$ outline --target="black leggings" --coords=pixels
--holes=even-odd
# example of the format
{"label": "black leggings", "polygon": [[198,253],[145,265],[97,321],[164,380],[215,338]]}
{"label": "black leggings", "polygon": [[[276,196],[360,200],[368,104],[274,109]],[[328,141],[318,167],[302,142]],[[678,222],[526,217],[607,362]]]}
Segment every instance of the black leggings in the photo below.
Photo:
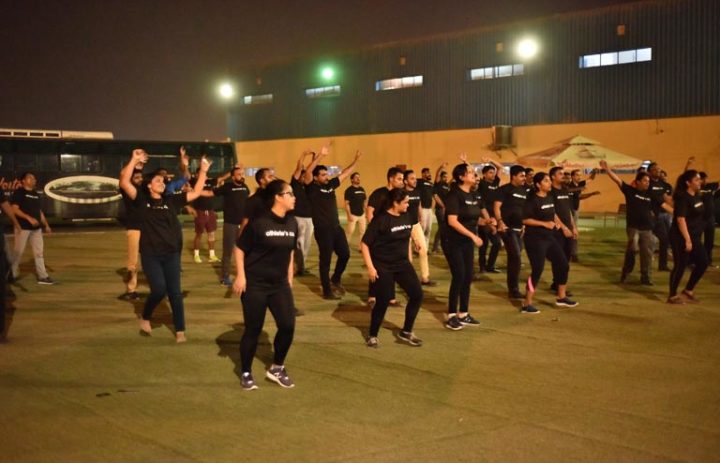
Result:
{"label": "black leggings", "polygon": [[[350,257],[350,251],[345,233],[339,225],[335,227],[316,227],[314,231],[315,239],[318,245],[319,253],[319,269],[322,287],[324,295],[331,295],[331,283],[339,284]],[[333,251],[337,256],[335,269],[331,278],[329,275],[332,255]]]}
{"label": "black leggings", "polygon": [[691,259],[694,266],[687,283],[685,289],[689,291],[692,291],[705,272],[708,266],[708,256],[701,240],[701,235],[691,235],[692,249],[689,253],[685,250],[685,240],[678,230],[672,229],[670,233],[670,241],[672,246],[674,266],[671,271],[669,283],[670,287],[669,297],[675,296],[684,273]]}
{"label": "black leggings", "polygon": [[520,236],[520,232],[512,229],[508,229],[500,235],[504,243],[507,255],[507,286],[509,292],[519,292],[519,277],[521,266],[521,261],[522,241]]}
{"label": "black leggings", "polygon": [[[489,226],[479,228],[480,233],[479,234],[483,240],[483,244],[479,249],[479,267],[481,271],[494,269],[500,248],[500,239],[497,233],[492,234]],[[488,256],[488,247],[490,247],[490,251]]]}
{"label": "black leggings", "polygon": [[408,332],[412,332],[414,323],[422,302],[423,294],[421,287],[420,282],[414,269],[409,262],[404,262],[401,268],[394,270],[389,270],[378,268],[378,278],[374,284],[376,296],[376,303],[372,310],[369,334],[372,337],[377,337],[380,328],[385,316],[390,301],[394,296],[394,287],[396,282],[407,293],[408,299],[405,311],[405,319],[403,327],[403,331]]}
{"label": "black leggings", "polygon": [[451,276],[451,281],[448,299],[448,313],[455,314],[458,312],[465,313],[469,312],[469,305],[470,287],[472,282],[473,270],[474,242],[468,240],[458,243],[443,239],[442,244],[444,254],[450,268]]}
{"label": "black leggings", "polygon": [[537,236],[532,232],[528,234],[527,229],[524,238],[525,249],[531,264],[531,275],[527,281],[527,291],[534,292],[536,288],[544,269],[545,260],[547,259],[551,261],[554,282],[559,285],[566,285],[568,278],[569,265],[564,253],[557,241],[550,233],[548,236]]}
{"label": "black leggings", "polygon": [[274,364],[283,365],[293,339],[295,326],[295,313],[293,297],[291,289],[287,281],[280,284],[257,283],[248,281],[247,288],[241,297],[245,328],[240,343],[241,368],[243,372],[250,372],[252,368],[252,362],[256,352],[259,337],[263,329],[267,307],[269,309],[277,325],[277,333],[274,339]]}

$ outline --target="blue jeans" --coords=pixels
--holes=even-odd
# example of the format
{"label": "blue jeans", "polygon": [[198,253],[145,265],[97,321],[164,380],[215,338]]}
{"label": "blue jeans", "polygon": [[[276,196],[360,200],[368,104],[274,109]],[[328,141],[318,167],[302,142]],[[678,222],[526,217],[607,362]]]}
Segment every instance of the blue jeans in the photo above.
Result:
{"label": "blue jeans", "polygon": [[174,253],[155,256],[157,255],[141,254],[142,266],[149,284],[151,292],[146,301],[142,316],[144,320],[150,320],[153,312],[156,307],[167,294],[171,306],[175,331],[185,331],[184,308],[181,288],[180,269],[180,251]]}

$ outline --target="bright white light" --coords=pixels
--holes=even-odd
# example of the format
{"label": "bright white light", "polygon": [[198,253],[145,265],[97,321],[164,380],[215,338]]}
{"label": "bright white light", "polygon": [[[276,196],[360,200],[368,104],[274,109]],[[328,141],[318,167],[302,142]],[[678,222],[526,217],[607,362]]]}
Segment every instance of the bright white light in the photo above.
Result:
{"label": "bright white light", "polygon": [[228,83],[223,83],[219,88],[219,93],[222,98],[226,100],[228,100],[232,99],[235,95],[235,91],[232,85]]}
{"label": "bright white light", "polygon": [[332,68],[328,67],[327,67],[323,69],[321,73],[323,78],[326,80],[329,80],[333,78],[334,76],[334,71]]}
{"label": "bright white light", "polygon": [[518,44],[516,50],[517,54],[522,58],[532,58],[537,54],[539,47],[538,43],[532,39],[522,39]]}

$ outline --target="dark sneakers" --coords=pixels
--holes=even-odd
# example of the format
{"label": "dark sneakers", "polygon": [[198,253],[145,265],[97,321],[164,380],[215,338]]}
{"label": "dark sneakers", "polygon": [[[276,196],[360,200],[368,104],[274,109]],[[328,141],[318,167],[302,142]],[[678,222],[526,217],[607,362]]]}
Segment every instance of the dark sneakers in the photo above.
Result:
{"label": "dark sneakers", "polygon": [[49,277],[45,277],[47,278],[37,279],[37,284],[44,285],[54,285],[56,282],[52,279]]}
{"label": "dark sneakers", "polygon": [[474,318],[468,313],[463,317],[459,317],[459,322],[464,326],[479,326],[480,322],[476,319]]}
{"label": "dark sneakers", "polygon": [[577,301],[572,300],[567,297],[559,299],[556,299],[556,306],[567,307],[575,307],[579,305]]}
{"label": "dark sneakers", "polygon": [[242,374],[241,379],[241,384],[243,389],[246,390],[253,390],[258,389],[258,387],[253,378],[251,373],[247,372],[246,372]]}
{"label": "dark sneakers", "polygon": [[423,345],[423,341],[415,336],[414,333],[410,332],[400,331],[398,334],[398,339],[411,345],[418,347]]}
{"label": "dark sneakers", "polygon": [[463,329],[463,325],[458,318],[458,317],[453,315],[453,316],[448,317],[447,321],[446,321],[444,326],[449,329],[455,331],[457,331]]}
{"label": "dark sneakers", "polygon": [[346,291],[342,284],[338,283],[331,283],[331,291],[336,294],[341,295],[339,296],[345,295]]}
{"label": "dark sneakers", "polygon": [[289,377],[285,368],[281,366],[275,366],[266,371],[266,377],[270,380],[275,382],[279,385],[284,388],[290,388],[294,387],[294,383]]}
{"label": "dark sneakers", "polygon": [[529,306],[523,306],[521,309],[521,313],[531,314],[535,314],[540,313],[540,310],[531,305],[527,305]]}
{"label": "dark sneakers", "polygon": [[341,296],[333,292],[329,293],[327,293],[323,295],[323,299],[328,300],[340,300],[341,298]]}
{"label": "dark sneakers", "polygon": [[437,286],[437,282],[427,279],[429,280],[423,281],[421,281],[421,285],[426,286],[432,287]]}

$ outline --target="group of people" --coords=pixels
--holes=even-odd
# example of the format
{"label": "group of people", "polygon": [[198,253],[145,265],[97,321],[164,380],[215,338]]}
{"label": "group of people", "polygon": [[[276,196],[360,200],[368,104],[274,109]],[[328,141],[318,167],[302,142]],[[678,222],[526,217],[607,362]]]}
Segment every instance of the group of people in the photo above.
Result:
{"label": "group of people", "polygon": [[[128,207],[129,223],[137,228],[138,245],[151,291],[145,303],[140,326],[141,334],[150,335],[152,311],[166,294],[172,307],[177,342],[185,342],[183,306],[180,279],[181,228],[176,216],[182,208],[204,198],[222,196],[224,213],[222,271],[221,281],[241,297],[245,326],[240,345],[243,389],[257,389],[251,367],[268,308],[279,328],[274,340],[274,359],[265,376],[286,388],[294,385],[284,365],[294,335],[296,311],[292,291],[294,276],[307,274],[306,265],[312,235],[319,251],[319,279],[324,299],[337,300],[346,292],[341,280],[351,254],[350,247],[356,227],[360,232],[358,247],[368,273],[368,305],[372,306],[366,344],[376,349],[380,344],[378,335],[388,307],[397,304],[395,292],[396,283],[407,295],[404,324],[396,337],[411,346],[423,345],[412,329],[423,299],[423,286],[433,286],[428,259],[434,205],[438,227],[437,236],[451,273],[445,328],[455,331],[480,324],[470,312],[470,287],[475,273],[500,273],[496,265],[499,249],[505,247],[508,298],[521,300],[520,311],[531,315],[540,312],[532,303],[547,259],[552,265],[552,289],[557,307],[578,306],[567,287],[571,262],[577,262],[578,210],[580,201],[599,192],[587,192],[587,183],[595,177],[596,171],[583,181],[578,170],[566,174],[560,166],[541,173],[518,165],[510,166],[508,182],[500,184],[501,165],[484,158],[480,176],[464,154],[451,171],[446,163],[438,167],[433,181],[429,167],[422,169],[420,180],[412,169],[388,168],[386,184],[367,195],[355,168],[362,154],[358,151],[351,163],[332,177],[323,161],[329,154],[329,145],[316,152],[302,153],[288,182],[276,178],[270,167],[256,170],[257,192],[250,194],[240,165],[219,179],[207,179],[210,161],[202,157],[196,178],[186,177],[184,188],[167,181],[165,170],[142,176],[146,153],[137,149],[121,174],[120,185]],[[714,225],[712,198],[719,185],[705,182],[707,176],[689,168],[679,177],[675,189],[654,175],[659,169],[653,164],[638,173],[631,185],[623,182],[605,162],[599,165],[620,188],[626,198],[628,243],[620,278],[624,283],[633,269],[636,254],[640,254],[642,284],[651,284],[650,265],[656,241],[659,245],[661,270],[667,266],[662,254],[666,238],[674,259],[668,303],[698,302],[693,291],[709,263]],[[348,177],[351,184],[343,193],[346,228],[341,228],[336,192]],[[530,272],[520,292],[521,253],[524,248],[530,263]],[[683,292],[676,293],[687,266],[694,268]],[[420,260],[420,277],[411,264],[416,253]],[[128,281],[136,281],[136,269],[128,266]],[[186,172],[189,160],[181,152],[181,171]],[[231,255],[235,260],[235,280],[230,277]],[[202,229],[196,222],[196,250]],[[667,219],[663,214],[672,217],[668,229],[661,228]],[[478,264],[475,268],[474,248],[478,248]],[[129,240],[129,250],[137,253],[136,248]],[[331,273],[332,255],[337,259]],[[208,210],[195,204],[195,211]]]}

